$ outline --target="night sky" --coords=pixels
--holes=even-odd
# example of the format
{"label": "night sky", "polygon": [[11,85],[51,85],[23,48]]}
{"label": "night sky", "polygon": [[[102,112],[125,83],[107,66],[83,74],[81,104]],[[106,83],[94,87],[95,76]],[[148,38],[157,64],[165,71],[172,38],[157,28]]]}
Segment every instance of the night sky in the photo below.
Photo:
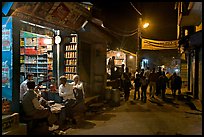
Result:
{"label": "night sky", "polygon": [[136,29],[137,28],[138,18],[142,17],[143,20],[147,20],[150,24],[149,28],[148,28],[142,32],[143,36],[143,37],[151,39],[160,40],[174,40],[176,39],[177,29],[177,12],[174,8],[175,2],[138,2],[132,2],[132,3],[142,14],[142,16],[139,15],[131,5],[130,2],[93,2],[93,3],[96,8],[101,10],[101,16],[99,17],[103,22],[105,27],[106,27],[115,31],[123,33],[124,32],[131,32],[131,31]]}

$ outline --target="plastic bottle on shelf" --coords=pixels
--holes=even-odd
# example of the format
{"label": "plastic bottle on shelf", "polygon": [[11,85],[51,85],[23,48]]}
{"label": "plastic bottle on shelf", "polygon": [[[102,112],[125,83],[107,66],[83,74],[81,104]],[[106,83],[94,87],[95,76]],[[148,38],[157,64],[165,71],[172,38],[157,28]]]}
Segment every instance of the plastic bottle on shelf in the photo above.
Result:
{"label": "plastic bottle on shelf", "polygon": [[74,42],[76,42],[76,37],[74,35]]}
{"label": "plastic bottle on shelf", "polygon": [[74,37],[72,37],[72,42],[74,42]]}

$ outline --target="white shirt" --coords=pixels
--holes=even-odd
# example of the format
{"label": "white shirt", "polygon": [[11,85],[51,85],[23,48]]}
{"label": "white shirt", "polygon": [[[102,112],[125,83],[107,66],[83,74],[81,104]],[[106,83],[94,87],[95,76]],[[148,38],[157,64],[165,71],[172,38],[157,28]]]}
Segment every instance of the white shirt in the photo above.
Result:
{"label": "white shirt", "polygon": [[20,100],[22,101],[24,93],[28,90],[27,85],[28,79],[27,79],[21,83],[20,88]]}
{"label": "white shirt", "polygon": [[71,82],[70,84],[72,85],[73,89],[76,88],[80,90],[82,90],[83,96],[85,99],[85,94],[83,84],[83,82],[79,81],[78,82],[76,85],[75,82]]}
{"label": "white shirt", "polygon": [[135,75],[135,79],[137,76],[136,75],[140,73],[136,71]]}
{"label": "white shirt", "polygon": [[62,83],[59,87],[59,96],[63,97],[63,100],[71,99],[75,99],[73,91],[73,88],[71,84],[70,83],[66,83],[66,84],[64,87]]}

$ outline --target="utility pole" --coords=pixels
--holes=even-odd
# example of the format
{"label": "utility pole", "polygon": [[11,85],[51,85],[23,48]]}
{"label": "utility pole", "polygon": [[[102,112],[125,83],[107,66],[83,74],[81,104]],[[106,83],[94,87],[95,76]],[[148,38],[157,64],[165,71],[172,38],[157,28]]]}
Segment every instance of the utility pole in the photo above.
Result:
{"label": "utility pole", "polygon": [[137,38],[137,44],[136,57],[136,68],[140,70],[140,62],[141,58],[140,60],[141,57],[140,56],[141,52],[140,54],[141,50],[140,52],[141,48],[140,42],[141,34],[141,30],[142,18],[139,18],[138,27],[138,31],[137,35],[138,33]]}

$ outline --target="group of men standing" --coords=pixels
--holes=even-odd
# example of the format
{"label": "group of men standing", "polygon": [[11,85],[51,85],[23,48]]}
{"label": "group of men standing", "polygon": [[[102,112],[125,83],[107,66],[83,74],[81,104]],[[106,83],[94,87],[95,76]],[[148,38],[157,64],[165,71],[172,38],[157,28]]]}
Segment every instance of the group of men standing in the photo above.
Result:
{"label": "group of men standing", "polygon": [[[136,70],[134,81],[135,84],[134,100],[136,99],[136,93],[138,94],[137,96],[137,100],[141,99],[141,101],[146,102],[146,96],[147,88],[149,85],[150,97],[151,99],[155,97],[155,95],[157,96],[161,95],[162,99],[165,99],[165,93],[167,88],[171,88],[173,97],[175,98],[176,97],[176,93],[177,89],[178,91],[179,96],[181,93],[181,89],[182,81],[180,76],[179,76],[174,72],[172,76],[169,72],[162,71],[161,67],[158,67],[157,73],[155,68],[152,68],[152,70],[148,67],[144,70],[143,68],[139,73],[139,70]],[[120,79],[120,86],[124,92],[125,94],[125,100],[126,102],[129,98],[130,92],[131,87],[133,87],[131,83],[131,74],[127,66],[124,70],[124,64],[119,68],[115,71],[115,62],[114,64],[115,57],[113,56],[109,61],[108,66],[109,64],[109,68],[111,71],[111,78],[112,80],[116,79]]]}
{"label": "group of men standing", "polygon": [[[149,85],[150,97],[150,98],[154,98],[156,94],[156,96],[161,95],[162,99],[166,99],[165,98],[166,87],[171,88],[173,97],[175,98],[177,89],[178,91],[179,96],[181,93],[181,89],[182,81],[180,76],[178,76],[174,71],[173,75],[168,75],[170,74],[168,71],[166,74],[164,70],[163,72],[159,66],[157,73],[154,67],[151,72],[148,66],[146,70],[142,69],[140,72],[136,71],[135,76],[134,82],[135,84],[134,101],[136,98],[136,93],[138,93],[138,98],[136,99],[140,99],[140,95],[143,102],[146,102],[146,96],[147,88]],[[140,92],[140,88],[141,90],[141,95]],[[169,85],[170,82],[170,87]]]}

